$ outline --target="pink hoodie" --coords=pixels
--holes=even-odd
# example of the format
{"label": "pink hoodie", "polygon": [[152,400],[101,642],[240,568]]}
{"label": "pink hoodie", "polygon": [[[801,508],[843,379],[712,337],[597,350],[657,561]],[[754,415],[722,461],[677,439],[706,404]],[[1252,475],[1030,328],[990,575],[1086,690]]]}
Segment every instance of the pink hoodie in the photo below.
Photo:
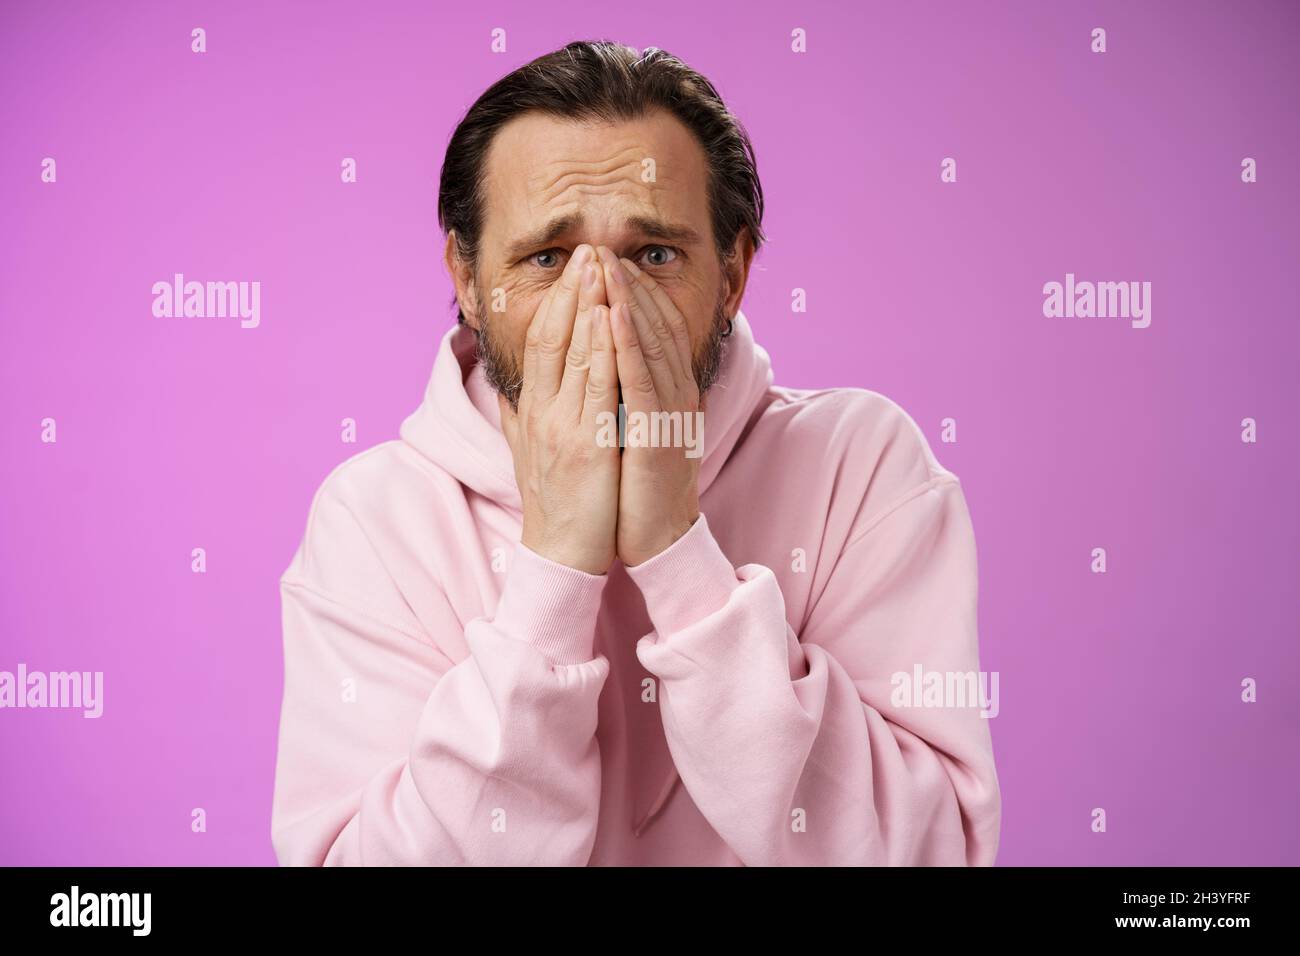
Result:
{"label": "pink hoodie", "polygon": [[978,673],[976,551],[970,520],[958,480],[937,463],[916,424],[890,400],[860,389],[796,390],[773,386],[769,360],[739,314],[720,381],[707,395],[700,519],[676,544],[643,565],[595,576],[545,560],[520,544],[521,502],[494,397],[474,361],[472,333],[455,327],[443,339],[423,402],[392,440],[358,454],[330,473],[313,501],[303,541],[281,581],[285,675],[272,820],[273,845],[281,864],[762,865],[993,864],[999,837],[1000,800],[988,725],[979,703],[927,707],[903,695],[896,675]]}

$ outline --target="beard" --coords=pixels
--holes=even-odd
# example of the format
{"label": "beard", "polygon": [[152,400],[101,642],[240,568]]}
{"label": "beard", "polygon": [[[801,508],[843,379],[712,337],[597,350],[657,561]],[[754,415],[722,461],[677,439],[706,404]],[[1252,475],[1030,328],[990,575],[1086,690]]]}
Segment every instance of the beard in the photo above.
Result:
{"label": "beard", "polygon": [[[485,377],[490,386],[507,400],[516,412],[523,385],[523,373],[520,361],[510,347],[497,336],[492,322],[488,321],[483,304],[487,300],[481,294],[478,298],[479,307],[476,314],[478,328],[473,330],[477,340],[477,360],[483,367]],[[724,309],[724,298],[721,289],[715,302],[712,321],[703,341],[693,350],[692,369],[701,399],[716,381],[721,371],[726,348],[726,330],[729,320]],[[621,386],[618,399],[622,402]]]}

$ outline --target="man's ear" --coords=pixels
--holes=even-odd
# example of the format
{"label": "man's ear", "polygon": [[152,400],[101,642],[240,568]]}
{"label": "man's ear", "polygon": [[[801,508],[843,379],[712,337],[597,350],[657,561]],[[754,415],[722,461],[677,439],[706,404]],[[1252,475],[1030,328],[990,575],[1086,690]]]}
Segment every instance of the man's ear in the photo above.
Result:
{"label": "man's ear", "polygon": [[444,263],[455,287],[458,304],[467,324],[471,327],[477,329],[476,323],[479,310],[477,299],[477,291],[472,268],[461,258],[455,232],[448,233],[444,249]]}
{"label": "man's ear", "polygon": [[741,227],[736,237],[731,254],[722,260],[722,264],[727,291],[724,303],[726,316],[734,316],[739,309],[744,293],[755,250],[751,235],[747,227]]}

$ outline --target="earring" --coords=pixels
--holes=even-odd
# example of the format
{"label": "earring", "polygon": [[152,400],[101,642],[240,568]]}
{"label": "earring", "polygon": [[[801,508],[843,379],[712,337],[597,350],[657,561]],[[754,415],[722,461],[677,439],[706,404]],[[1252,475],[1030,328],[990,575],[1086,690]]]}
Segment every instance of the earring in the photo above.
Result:
{"label": "earring", "polygon": [[726,329],[722,334],[722,338],[730,337],[734,329],[734,324],[732,319],[728,317]]}

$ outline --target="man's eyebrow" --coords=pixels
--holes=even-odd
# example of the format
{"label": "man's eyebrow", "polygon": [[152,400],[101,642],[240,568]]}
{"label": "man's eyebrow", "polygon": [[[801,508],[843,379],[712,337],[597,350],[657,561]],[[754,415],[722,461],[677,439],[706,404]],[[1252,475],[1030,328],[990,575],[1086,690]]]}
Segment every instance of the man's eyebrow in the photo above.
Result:
{"label": "man's eyebrow", "polygon": [[[548,246],[560,237],[571,231],[580,229],[583,221],[581,214],[572,214],[558,217],[509,244],[506,254],[507,261],[513,261]],[[648,238],[669,242],[691,243],[701,241],[698,232],[691,227],[646,216],[632,216],[626,220],[630,230]]]}
{"label": "man's eyebrow", "polygon": [[699,234],[689,226],[664,221],[651,217],[633,216],[627,220],[629,227],[649,238],[659,239],[664,241],[690,243],[699,241]]}
{"label": "man's eyebrow", "polygon": [[582,218],[580,214],[571,214],[555,218],[541,227],[510,243],[507,249],[506,258],[511,262],[532,252],[544,248],[566,233],[581,226]]}

